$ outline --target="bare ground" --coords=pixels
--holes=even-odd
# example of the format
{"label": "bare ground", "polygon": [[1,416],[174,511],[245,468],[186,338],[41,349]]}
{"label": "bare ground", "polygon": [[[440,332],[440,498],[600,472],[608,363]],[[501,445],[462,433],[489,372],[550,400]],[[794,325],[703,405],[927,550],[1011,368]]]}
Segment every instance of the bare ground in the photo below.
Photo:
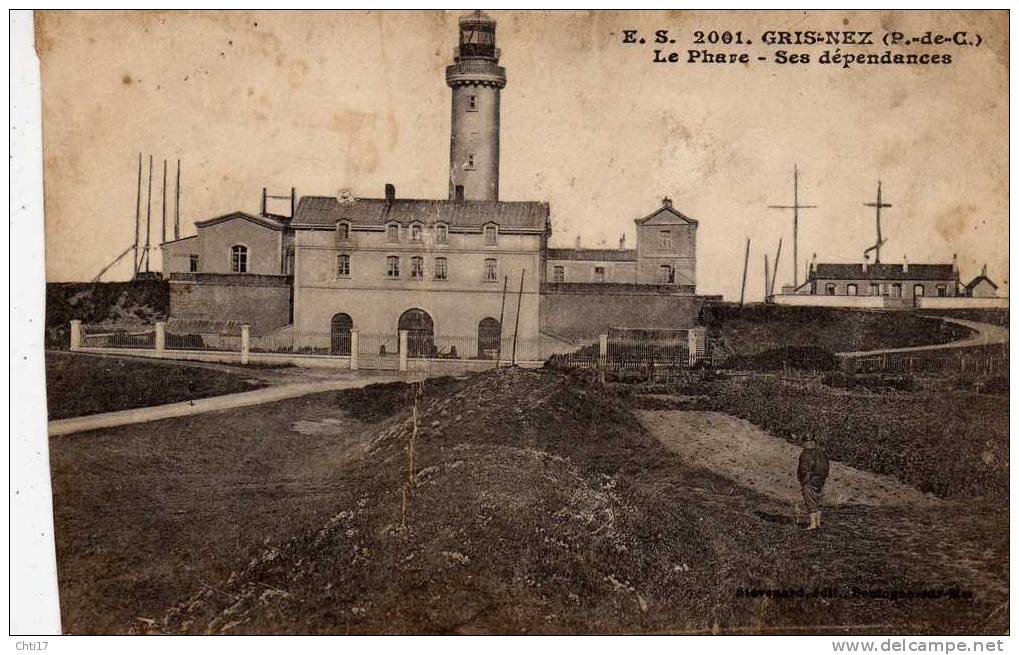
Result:
{"label": "bare ground", "polygon": [[[716,412],[675,410],[671,411],[636,411],[642,425],[671,451],[677,453],[685,465],[705,469],[773,499],[798,507],[802,504],[796,469],[800,448],[785,440],[771,435],[745,420]],[[829,478],[824,490],[824,505],[857,504],[876,506],[928,506],[939,501],[935,497],[904,484],[892,477],[863,471],[832,461]]]}

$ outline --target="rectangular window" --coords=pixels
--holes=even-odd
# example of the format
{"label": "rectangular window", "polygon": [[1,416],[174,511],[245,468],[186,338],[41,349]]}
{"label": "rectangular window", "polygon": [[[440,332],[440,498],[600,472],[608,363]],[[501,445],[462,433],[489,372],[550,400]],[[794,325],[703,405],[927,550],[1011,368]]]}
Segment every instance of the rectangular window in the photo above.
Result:
{"label": "rectangular window", "polygon": [[594,277],[596,282],[605,282],[605,268],[600,266],[594,268]]}
{"label": "rectangular window", "polygon": [[339,222],[337,225],[336,230],[337,238],[340,240],[345,240],[349,239],[350,233],[350,227],[347,223]]}
{"label": "rectangular window", "polygon": [[422,239],[422,226],[417,224],[411,225],[410,240],[413,242],[420,242]]}
{"label": "rectangular window", "polygon": [[387,240],[390,242],[399,242],[399,225],[393,224],[387,225]]}
{"label": "rectangular window", "polygon": [[475,168],[475,157],[473,153],[467,155],[466,168],[471,169]]}
{"label": "rectangular window", "polygon": [[337,255],[337,277],[350,277],[350,259],[349,255],[343,254]]}
{"label": "rectangular window", "polygon": [[231,270],[235,273],[246,273],[248,269],[248,249],[244,246],[238,245],[231,248]]}
{"label": "rectangular window", "polygon": [[947,289],[946,285],[938,285],[937,288],[937,296],[940,297],[946,297],[947,295]]}
{"label": "rectangular window", "polygon": [[476,95],[468,95],[468,111],[477,111],[477,100]]}
{"label": "rectangular window", "polygon": [[448,244],[448,227],[445,225],[437,225],[435,228],[435,240],[437,244],[444,245]]}
{"label": "rectangular window", "polygon": [[447,279],[447,259],[444,257],[437,257],[434,261],[434,279],[443,280]]}
{"label": "rectangular window", "polygon": [[497,259],[484,259],[484,281],[489,282],[493,282],[497,281]]}
{"label": "rectangular window", "polygon": [[423,257],[411,257],[411,279],[423,279],[424,275]]}
{"label": "rectangular window", "polygon": [[497,245],[497,241],[498,237],[497,227],[493,225],[486,225],[484,228],[484,237],[485,245]]}
{"label": "rectangular window", "polygon": [[876,283],[870,283],[870,292],[872,296],[881,296],[881,291],[880,284]]}
{"label": "rectangular window", "polygon": [[189,272],[199,272],[199,255],[194,255],[190,255],[189,262]]}
{"label": "rectangular window", "polygon": [[400,261],[399,257],[393,256],[387,256],[387,277],[392,278],[400,278]]}
{"label": "rectangular window", "polygon": [[671,250],[673,246],[672,235],[671,231],[667,230],[660,231],[660,250]]}
{"label": "rectangular window", "polygon": [[847,285],[847,295],[853,296],[857,296],[858,289],[857,285],[852,283]]}
{"label": "rectangular window", "polygon": [[564,266],[554,266],[553,271],[553,283],[561,283],[565,282],[565,271]]}

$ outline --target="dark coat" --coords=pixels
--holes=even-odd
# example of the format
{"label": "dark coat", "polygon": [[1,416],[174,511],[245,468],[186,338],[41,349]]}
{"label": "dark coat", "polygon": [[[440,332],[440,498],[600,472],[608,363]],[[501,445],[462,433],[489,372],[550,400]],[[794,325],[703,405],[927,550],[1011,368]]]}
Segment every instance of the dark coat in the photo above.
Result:
{"label": "dark coat", "polygon": [[799,459],[797,476],[801,485],[808,485],[816,490],[820,491],[824,484],[829,472],[829,461],[826,455],[821,449],[815,447],[802,449]]}

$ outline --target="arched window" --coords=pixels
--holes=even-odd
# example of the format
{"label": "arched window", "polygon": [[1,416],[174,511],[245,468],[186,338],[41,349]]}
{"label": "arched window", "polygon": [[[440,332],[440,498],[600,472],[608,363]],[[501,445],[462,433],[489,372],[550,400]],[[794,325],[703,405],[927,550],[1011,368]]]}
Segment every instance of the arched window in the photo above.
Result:
{"label": "arched window", "polygon": [[407,330],[407,353],[409,357],[434,357],[437,353],[434,341],[434,326],[431,316],[426,312],[420,309],[409,309],[400,316],[398,323],[398,330]]}
{"label": "arched window", "polygon": [[348,240],[350,237],[350,224],[341,221],[336,223],[336,235],[338,240]]}
{"label": "arched window", "polygon": [[490,317],[486,317],[479,322],[478,329],[478,357],[482,359],[493,359],[498,357],[500,348],[501,338],[501,326],[498,320]]}
{"label": "arched window", "polygon": [[913,293],[914,297],[923,297],[925,294],[925,288],[923,284],[915,284],[913,289]]}
{"label": "arched window", "polygon": [[856,284],[851,283],[847,285],[847,295],[854,296],[858,295],[858,288]]}
{"label": "arched window", "polygon": [[350,256],[346,254],[341,254],[337,256],[337,270],[336,268],[337,277],[350,277]]}
{"label": "arched window", "polygon": [[350,356],[351,352],[351,332],[353,325],[352,317],[345,313],[338,313],[332,317],[330,324],[330,354]]}
{"label": "arched window", "polygon": [[836,295],[836,285],[834,284],[827,284],[826,287],[826,294],[830,296],[832,296]]}
{"label": "arched window", "polygon": [[891,294],[893,298],[902,298],[902,285],[899,283],[893,283],[891,290]]}
{"label": "arched window", "polygon": [[235,273],[246,273],[248,270],[248,247],[241,245],[234,245],[231,249],[231,271]]}
{"label": "arched window", "polygon": [[486,225],[484,228],[484,239],[485,245],[497,245],[498,239],[498,230],[496,225]]}
{"label": "arched window", "polygon": [[419,224],[412,224],[410,230],[410,240],[413,242],[420,242],[422,239],[422,226]]}
{"label": "arched window", "polygon": [[415,256],[411,258],[411,279],[423,279],[424,275],[424,271],[423,258]]}
{"label": "arched window", "polygon": [[440,224],[435,226],[435,243],[441,245],[446,245],[448,242],[448,226],[444,224]]}

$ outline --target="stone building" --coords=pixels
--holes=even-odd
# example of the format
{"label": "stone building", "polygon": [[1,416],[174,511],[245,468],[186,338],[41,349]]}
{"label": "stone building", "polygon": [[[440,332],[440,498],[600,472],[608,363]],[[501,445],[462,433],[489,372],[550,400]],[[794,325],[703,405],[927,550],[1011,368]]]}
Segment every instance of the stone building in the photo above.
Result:
{"label": "stone building", "polygon": [[393,184],[385,184],[383,197],[363,198],[344,192],[331,196],[292,197],[290,217],[267,213],[264,192],[261,215],[238,212],[197,223],[198,235],[163,244],[164,272],[171,281],[171,318],[217,319],[251,324],[254,338],[287,333],[294,343],[344,353],[352,329],[376,339],[371,348],[382,354],[396,349],[398,331],[408,330],[410,355],[444,356],[487,357],[513,329],[528,349],[543,353],[615,327],[692,328],[704,298],[696,295],[696,221],[680,213],[667,197],[653,213],[636,220],[636,249],[602,250],[550,248],[551,220],[548,203],[499,200],[500,94],[507,80],[495,39],[497,23],[482,12],[471,12],[459,20],[459,44],[446,74],[452,106],[448,199],[401,198]]}

